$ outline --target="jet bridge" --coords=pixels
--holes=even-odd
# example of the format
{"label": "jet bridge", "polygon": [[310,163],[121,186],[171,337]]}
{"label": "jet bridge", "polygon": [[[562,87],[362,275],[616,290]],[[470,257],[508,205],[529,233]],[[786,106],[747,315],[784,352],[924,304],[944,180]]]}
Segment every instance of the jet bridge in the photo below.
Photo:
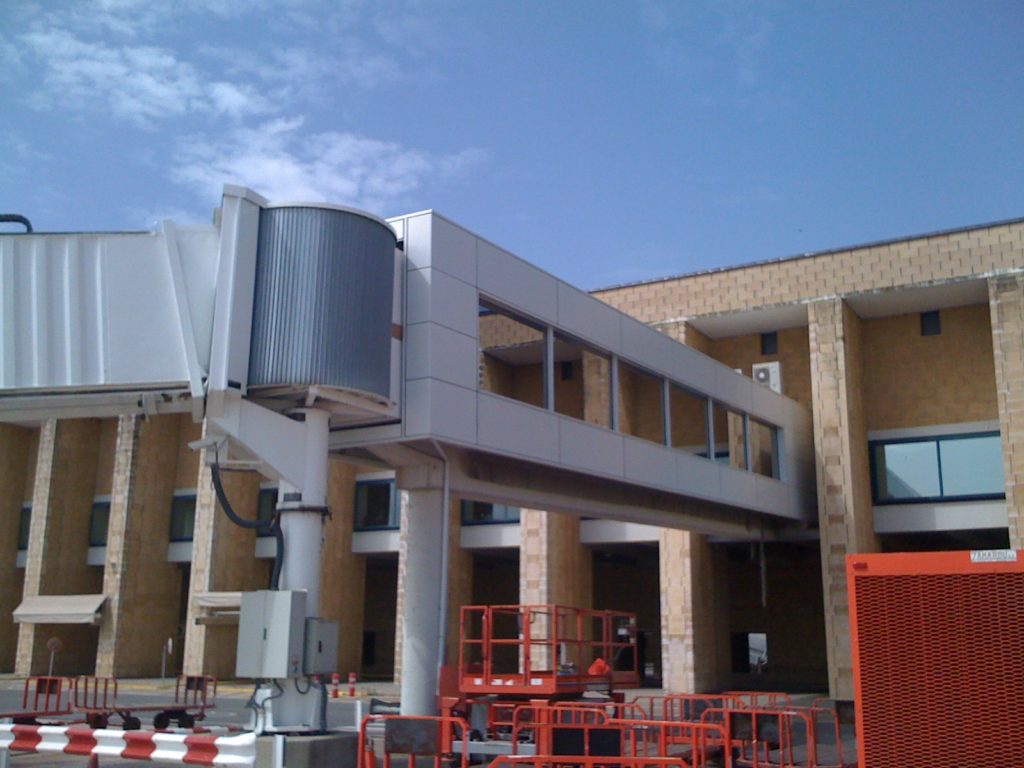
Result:
{"label": "jet bridge", "polygon": [[[410,492],[410,576],[407,583],[404,651],[403,708],[411,713],[433,710],[444,601],[443,542],[449,493],[593,516],[612,517],[736,537],[769,538],[791,528],[806,528],[814,519],[811,420],[807,409],[589,296],[431,211],[389,220],[330,204],[272,204],[250,190],[227,185],[213,225],[183,228],[166,221],[160,232],[13,234],[0,235],[0,422],[185,411],[206,423],[206,461],[250,467],[279,482],[284,554],[281,588],[307,591],[306,618],[317,611],[321,515],[326,505],[327,452],[399,469],[399,486]],[[275,703],[284,726],[308,724],[316,715],[298,695]],[[678,419],[680,397],[698,408],[701,438],[681,438]],[[565,406],[565,381],[585,377],[575,406]],[[770,457],[758,472],[756,453]]]}

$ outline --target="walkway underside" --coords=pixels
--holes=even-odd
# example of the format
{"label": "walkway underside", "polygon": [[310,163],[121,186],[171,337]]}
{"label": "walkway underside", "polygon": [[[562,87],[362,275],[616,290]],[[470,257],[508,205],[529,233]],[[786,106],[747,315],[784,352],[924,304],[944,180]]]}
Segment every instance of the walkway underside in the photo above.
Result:
{"label": "walkway underside", "polygon": [[686,530],[736,540],[770,540],[792,538],[809,529],[806,522],[765,514],[704,499],[697,495],[687,496],[538,464],[518,459],[450,445],[438,446],[433,440],[414,443],[377,445],[337,455],[363,463],[371,456],[390,468],[407,468],[435,476],[422,478],[423,487],[438,486],[445,459],[449,464],[449,489],[453,495],[495,503]]}

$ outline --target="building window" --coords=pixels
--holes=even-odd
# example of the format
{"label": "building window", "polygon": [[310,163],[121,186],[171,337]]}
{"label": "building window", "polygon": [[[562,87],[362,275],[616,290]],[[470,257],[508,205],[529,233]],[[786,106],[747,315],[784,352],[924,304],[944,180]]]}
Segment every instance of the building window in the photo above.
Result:
{"label": "building window", "polygon": [[1000,436],[998,432],[937,436],[884,441],[872,441],[869,445],[871,464],[873,500],[877,504],[916,503],[997,499],[1006,498]]}
{"label": "building window", "polygon": [[398,498],[395,489],[395,483],[393,479],[357,481],[355,489],[355,519],[354,528],[358,531],[368,530],[397,529],[400,525]]}
{"label": "building window", "polygon": [[194,530],[196,499],[195,494],[176,494],[173,498],[172,502],[170,532],[170,541],[175,542],[181,542],[192,541],[194,536]]}
{"label": "building window", "polygon": [[768,656],[768,648],[767,635],[764,633],[732,632],[731,641],[732,671],[739,674],[760,674],[767,672]]}
{"label": "building window", "polygon": [[941,331],[941,324],[939,311],[930,311],[920,313],[921,336],[933,336],[940,335]]}
{"label": "building window", "polygon": [[474,501],[463,501],[461,505],[461,520],[464,525],[472,525],[498,523],[518,523],[520,519],[520,508],[518,507]]}
{"label": "building window", "polygon": [[26,502],[21,505],[18,538],[18,551],[27,551],[29,544],[32,506],[31,502]]}
{"label": "building window", "polygon": [[265,526],[257,530],[258,537],[267,537],[272,535],[270,525],[275,515],[278,495],[278,488],[269,487],[260,489],[258,499],[257,520]]}
{"label": "building window", "polygon": [[766,333],[762,333],[760,338],[761,354],[763,356],[770,356],[778,354],[778,336],[777,332],[768,332]]}
{"label": "building window", "polygon": [[91,511],[89,529],[89,547],[106,546],[108,533],[110,509],[111,505],[109,500],[104,500],[100,501],[94,501]]}

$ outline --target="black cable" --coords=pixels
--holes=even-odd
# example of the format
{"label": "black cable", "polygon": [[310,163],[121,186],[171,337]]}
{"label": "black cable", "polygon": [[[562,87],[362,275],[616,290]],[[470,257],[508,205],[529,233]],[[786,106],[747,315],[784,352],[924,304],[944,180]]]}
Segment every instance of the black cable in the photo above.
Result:
{"label": "black cable", "polygon": [[[216,457],[211,468],[212,481],[217,499],[229,520],[240,527],[248,529],[261,530],[265,528],[265,523],[258,521],[250,521],[238,516],[231,506],[223,487],[221,479],[219,464]],[[280,527],[279,516],[275,515],[270,527],[270,532],[274,535],[276,542],[276,552],[271,576],[270,585],[270,590],[278,590],[284,555],[283,533]]]}

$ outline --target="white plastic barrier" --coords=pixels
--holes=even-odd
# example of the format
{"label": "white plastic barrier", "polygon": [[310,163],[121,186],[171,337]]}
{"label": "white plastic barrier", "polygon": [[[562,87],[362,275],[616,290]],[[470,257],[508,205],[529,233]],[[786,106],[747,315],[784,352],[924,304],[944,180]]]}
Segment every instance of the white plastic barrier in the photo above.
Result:
{"label": "white plastic barrier", "polygon": [[212,733],[189,734],[139,730],[129,731],[105,729],[93,729],[83,726],[43,726],[0,724],[0,753],[17,752],[35,753],[52,752],[84,756],[114,757],[127,759],[233,768],[253,766],[256,754],[256,738],[254,733],[249,732],[228,736]]}

